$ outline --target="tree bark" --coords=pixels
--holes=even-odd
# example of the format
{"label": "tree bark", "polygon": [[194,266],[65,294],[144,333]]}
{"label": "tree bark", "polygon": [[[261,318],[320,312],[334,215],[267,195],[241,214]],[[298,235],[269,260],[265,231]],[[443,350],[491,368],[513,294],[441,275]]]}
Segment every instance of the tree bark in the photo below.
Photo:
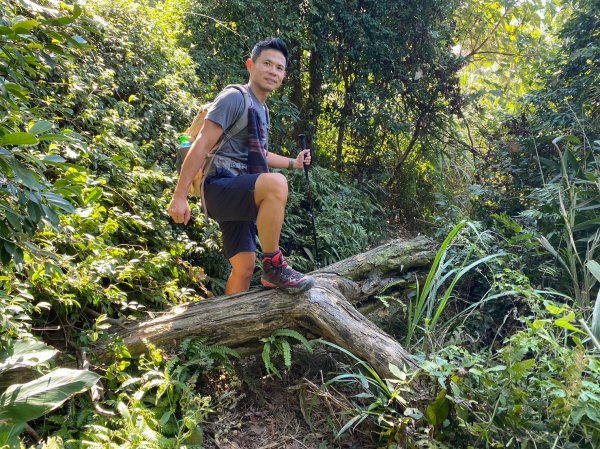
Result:
{"label": "tree bark", "polygon": [[[147,342],[162,347],[171,345],[189,337],[206,336],[208,344],[216,344],[238,349],[256,347],[259,339],[271,335],[275,330],[284,328],[296,330],[310,337],[322,337],[346,349],[369,363],[380,373],[389,374],[388,363],[416,365],[412,358],[399,343],[381,330],[358,311],[353,304],[361,304],[393,281],[404,288],[410,279],[424,274],[434,257],[433,245],[429,239],[420,237],[409,241],[396,240],[314,272],[317,285],[303,295],[291,296],[277,290],[253,289],[248,292],[175,307],[159,317],[116,330],[117,335],[121,337],[132,355],[144,352]],[[106,357],[108,353],[100,351],[100,357]]]}

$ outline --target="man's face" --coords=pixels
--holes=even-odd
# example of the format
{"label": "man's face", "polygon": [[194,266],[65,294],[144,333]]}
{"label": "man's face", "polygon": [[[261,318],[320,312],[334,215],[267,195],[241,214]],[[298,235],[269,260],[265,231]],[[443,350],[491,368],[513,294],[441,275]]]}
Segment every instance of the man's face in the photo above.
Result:
{"label": "man's face", "polygon": [[265,92],[269,93],[277,89],[281,84],[285,76],[285,57],[280,51],[272,49],[267,49],[262,51],[255,61],[249,59],[247,63],[247,67],[250,74],[250,80],[253,86]]}

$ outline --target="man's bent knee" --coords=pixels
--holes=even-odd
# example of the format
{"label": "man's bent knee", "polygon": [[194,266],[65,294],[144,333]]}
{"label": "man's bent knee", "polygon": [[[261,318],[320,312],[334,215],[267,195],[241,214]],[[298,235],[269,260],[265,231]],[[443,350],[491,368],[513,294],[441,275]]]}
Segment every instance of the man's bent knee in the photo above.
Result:
{"label": "man's bent knee", "polygon": [[264,173],[259,176],[257,180],[255,189],[260,190],[274,191],[280,193],[286,192],[285,193],[287,197],[288,186],[287,179],[283,174],[279,173]]}
{"label": "man's bent knee", "polygon": [[236,267],[232,267],[232,269],[231,276],[241,281],[245,281],[250,282],[253,276],[254,272],[254,266],[250,267],[242,267],[244,268]]}
{"label": "man's bent knee", "polygon": [[251,252],[243,252],[237,254],[230,259],[230,261],[232,268],[231,276],[237,279],[250,281],[254,273],[255,265],[255,253]]}
{"label": "man's bent knee", "polygon": [[259,205],[264,199],[268,198],[277,199],[284,202],[287,202],[288,192],[288,185],[287,180],[283,174],[279,173],[266,173],[260,175],[256,181],[255,190],[255,200]]}

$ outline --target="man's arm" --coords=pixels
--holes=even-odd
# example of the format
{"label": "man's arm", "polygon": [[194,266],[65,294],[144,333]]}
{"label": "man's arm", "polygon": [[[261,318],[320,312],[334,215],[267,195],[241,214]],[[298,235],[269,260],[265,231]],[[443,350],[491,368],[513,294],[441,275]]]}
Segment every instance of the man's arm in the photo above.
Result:
{"label": "man's arm", "polygon": [[310,149],[302,150],[295,159],[286,157],[270,152],[267,155],[267,162],[269,167],[276,168],[290,168],[301,169],[305,165],[310,165],[311,162]]}
{"label": "man's arm", "polygon": [[218,142],[223,133],[223,128],[218,124],[210,120],[206,120],[198,137],[192,145],[183,163],[179,179],[171,202],[168,209],[168,212],[175,222],[187,224],[191,216],[191,214],[187,200],[188,189],[199,170],[203,167],[206,157],[210,151]]}

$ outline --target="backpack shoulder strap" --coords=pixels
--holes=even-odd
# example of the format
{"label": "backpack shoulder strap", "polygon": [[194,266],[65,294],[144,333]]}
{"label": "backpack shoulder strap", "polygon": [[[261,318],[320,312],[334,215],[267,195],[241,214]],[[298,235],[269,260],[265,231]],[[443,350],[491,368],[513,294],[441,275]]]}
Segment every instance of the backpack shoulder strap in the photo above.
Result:
{"label": "backpack shoulder strap", "polygon": [[248,111],[252,104],[252,100],[246,85],[234,84],[228,86],[224,89],[236,89],[242,94],[244,102],[244,108],[241,113],[236,120],[228,129],[224,130],[224,134],[223,141],[220,143],[222,144],[232,138],[248,126]]}

